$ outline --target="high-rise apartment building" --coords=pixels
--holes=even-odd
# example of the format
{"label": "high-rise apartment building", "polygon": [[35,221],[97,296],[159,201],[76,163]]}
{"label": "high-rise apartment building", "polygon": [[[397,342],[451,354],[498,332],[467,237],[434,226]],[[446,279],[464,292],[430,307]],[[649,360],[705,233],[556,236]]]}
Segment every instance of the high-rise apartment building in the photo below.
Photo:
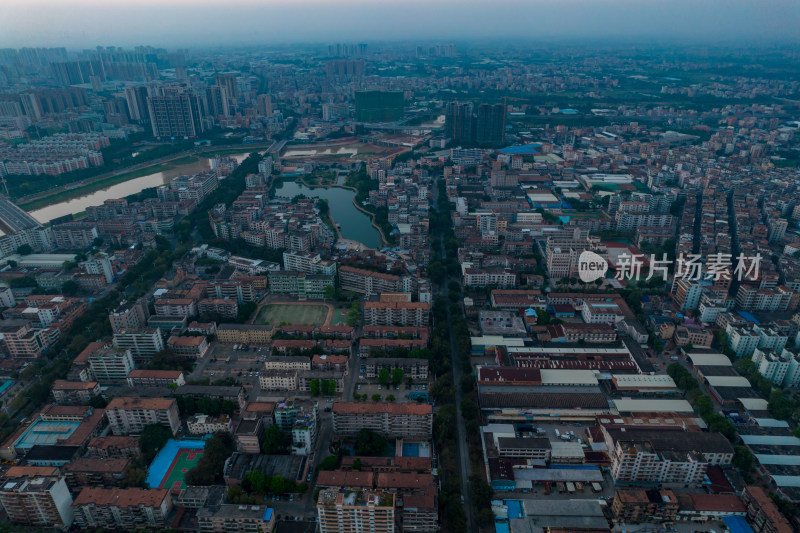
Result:
{"label": "high-rise apartment building", "polygon": [[475,135],[475,142],[482,144],[498,144],[503,142],[505,123],[505,104],[493,104],[483,103],[478,106]]}
{"label": "high-rise apartment building", "polygon": [[203,123],[199,99],[195,93],[185,86],[166,86],[151,88],[147,100],[153,135],[159,138],[191,138],[196,137],[205,130]]}
{"label": "high-rise apartment building", "polygon": [[365,73],[365,64],[364,60],[354,60],[339,59],[335,60],[330,60],[326,62],[326,74],[329,79],[342,79],[346,80],[363,77]]}
{"label": "high-rise apartment building", "polygon": [[455,102],[451,102],[446,105],[445,114],[445,136],[452,138],[453,142],[464,143],[473,142],[474,138],[475,122],[473,114],[474,105],[469,102],[463,103]]}
{"label": "high-rise apartment building", "polygon": [[273,106],[271,96],[268,94],[261,94],[257,96],[257,107],[259,115],[268,117],[272,115],[273,111]]}
{"label": "high-rise apartment building", "polygon": [[449,102],[445,108],[445,127],[444,134],[455,142],[462,143],[498,144],[503,142],[505,123],[505,104],[494,104],[483,103],[477,106],[477,110],[472,102]]}
{"label": "high-rise apartment building", "polygon": [[141,124],[150,122],[150,115],[147,101],[148,91],[146,86],[142,85],[126,87],[124,91],[126,103],[127,103],[129,116],[131,121]]}
{"label": "high-rise apartment building", "polygon": [[214,85],[207,88],[205,94],[205,111],[208,115],[217,117],[220,116],[231,116],[228,94],[226,89],[218,85]]}
{"label": "high-rise apartment building", "polygon": [[7,471],[5,481],[0,488],[0,504],[7,514],[10,521],[14,523],[45,528],[59,528],[68,529],[73,522],[72,499],[64,477],[58,477],[54,475],[42,475],[37,473],[50,467],[12,467]]}

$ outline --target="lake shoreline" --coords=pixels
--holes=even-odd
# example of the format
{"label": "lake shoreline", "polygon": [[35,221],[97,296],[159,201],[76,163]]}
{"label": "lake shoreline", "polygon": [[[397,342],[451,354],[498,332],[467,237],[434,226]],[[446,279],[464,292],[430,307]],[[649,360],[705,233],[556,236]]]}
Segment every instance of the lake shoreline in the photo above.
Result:
{"label": "lake shoreline", "polygon": [[272,181],[270,185],[270,191],[278,192],[278,186],[284,183],[292,183],[298,186],[304,187],[310,190],[317,189],[333,190],[340,189],[352,191],[351,203],[356,210],[368,216],[372,227],[376,232],[379,243],[374,247],[368,245],[357,239],[346,237],[342,234],[336,219],[332,212],[328,212],[331,219],[332,219],[337,230],[337,235],[338,239],[347,240],[353,242],[358,242],[367,248],[374,249],[378,249],[382,246],[388,246],[388,243],[380,227],[376,225],[373,214],[359,206],[355,199],[358,191],[353,187],[345,185],[329,185],[307,184],[301,176],[277,176]]}
{"label": "lake shoreline", "polygon": [[[287,180],[288,181],[294,181],[302,184],[310,189],[319,188],[327,189],[328,188],[338,188],[350,190],[355,193],[352,199],[352,203],[356,209],[362,212],[370,217],[371,225],[375,228],[378,233],[383,246],[389,246],[390,243],[387,240],[382,230],[375,222],[375,214],[365,209],[356,202],[357,189],[351,186],[334,184],[335,185],[322,185],[318,184],[314,185],[308,184],[304,179],[300,178],[301,179]],[[340,233],[337,225],[337,233],[339,238],[343,238]]]}

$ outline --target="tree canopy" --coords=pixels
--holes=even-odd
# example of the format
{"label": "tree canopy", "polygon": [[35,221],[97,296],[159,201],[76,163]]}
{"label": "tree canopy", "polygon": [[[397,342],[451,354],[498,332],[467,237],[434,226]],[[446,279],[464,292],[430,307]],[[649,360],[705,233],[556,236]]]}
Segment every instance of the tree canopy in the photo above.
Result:
{"label": "tree canopy", "polygon": [[186,473],[185,480],[188,485],[208,486],[213,484],[222,477],[222,471],[226,460],[231,456],[235,449],[235,442],[233,436],[228,432],[221,431],[214,434],[206,443],[202,457],[198,461],[197,465]]}
{"label": "tree canopy", "polygon": [[355,454],[361,456],[380,456],[386,451],[387,441],[382,436],[368,429],[361,429],[356,436],[355,447]]}

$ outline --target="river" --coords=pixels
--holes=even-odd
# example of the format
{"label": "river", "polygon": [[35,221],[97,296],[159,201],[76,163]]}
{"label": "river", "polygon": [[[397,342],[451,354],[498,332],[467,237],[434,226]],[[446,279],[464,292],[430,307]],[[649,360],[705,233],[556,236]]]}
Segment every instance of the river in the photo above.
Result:
{"label": "river", "polygon": [[276,196],[291,198],[301,194],[307,197],[322,198],[328,201],[331,216],[334,222],[338,224],[342,238],[360,242],[370,248],[379,249],[382,245],[379,233],[371,223],[371,217],[355,207],[352,201],[355,194],[353,190],[337,187],[322,187],[310,188],[294,181],[281,181],[275,185]]}
{"label": "river", "polygon": [[[168,183],[171,179],[183,175],[189,175],[198,173],[205,169],[211,169],[211,158],[200,158],[196,162],[175,166],[169,169],[129,180],[90,193],[28,212],[41,223],[46,223],[56,218],[70,214],[75,214],[85,211],[87,207],[101,205],[105,200],[121,198],[141,192],[145,188],[156,187]],[[228,155],[240,163],[247,157],[248,153]]]}

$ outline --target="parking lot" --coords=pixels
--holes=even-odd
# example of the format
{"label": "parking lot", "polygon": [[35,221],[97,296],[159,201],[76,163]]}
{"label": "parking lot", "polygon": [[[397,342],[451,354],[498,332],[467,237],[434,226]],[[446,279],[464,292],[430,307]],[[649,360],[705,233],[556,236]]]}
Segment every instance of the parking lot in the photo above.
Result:
{"label": "parking lot", "polygon": [[355,387],[355,394],[367,395],[371,401],[373,394],[377,394],[381,395],[383,401],[386,401],[387,396],[392,395],[395,397],[395,401],[408,401],[408,397],[413,388],[410,390],[407,389],[405,384],[400,385],[397,389],[392,386],[385,387],[375,383],[370,383],[363,380],[359,380]]}
{"label": "parking lot", "polygon": [[[547,422],[533,421],[529,423],[535,427],[537,427],[544,431],[535,436],[542,437],[546,437],[552,441],[566,441],[577,442],[580,438],[581,444],[588,445],[588,440],[587,429],[591,424],[587,422]],[[564,435],[571,434],[569,439],[564,438]]]}
{"label": "parking lot", "polygon": [[382,400],[386,402],[386,397],[390,395],[394,396],[396,402],[405,402],[410,400],[409,395],[413,392],[428,392],[429,386],[428,381],[414,381],[409,388],[406,377],[398,387],[390,385],[384,386],[377,383],[377,378],[367,379],[363,373],[360,373],[361,368],[359,364],[359,374],[354,383],[354,394],[367,395],[370,401],[374,394],[379,394]]}
{"label": "parking lot", "polygon": [[263,363],[266,359],[267,348],[252,347],[247,351],[233,350],[233,345],[225,345],[214,343],[206,356],[200,360],[192,373],[187,377],[188,381],[195,380],[199,381],[207,378],[211,382],[231,377],[240,381],[249,392],[255,389],[258,393],[258,376],[264,367]]}

